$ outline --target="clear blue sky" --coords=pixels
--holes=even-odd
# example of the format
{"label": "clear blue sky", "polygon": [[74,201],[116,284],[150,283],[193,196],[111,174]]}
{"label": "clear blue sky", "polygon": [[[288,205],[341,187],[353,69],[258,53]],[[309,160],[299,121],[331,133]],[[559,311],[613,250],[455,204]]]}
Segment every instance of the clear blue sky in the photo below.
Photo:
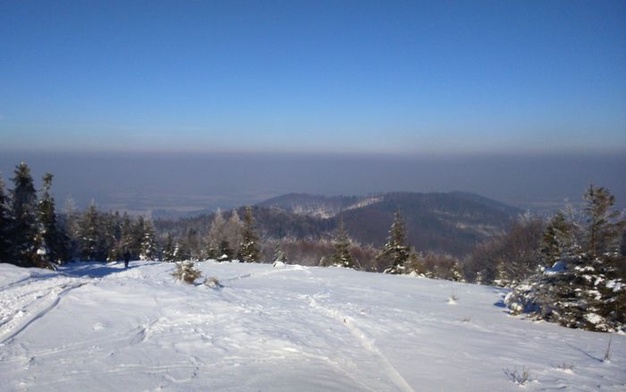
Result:
{"label": "clear blue sky", "polygon": [[254,151],[437,154],[523,152],[626,152],[626,1],[468,1],[293,1],[24,1],[3,0],[0,4],[0,150]]}

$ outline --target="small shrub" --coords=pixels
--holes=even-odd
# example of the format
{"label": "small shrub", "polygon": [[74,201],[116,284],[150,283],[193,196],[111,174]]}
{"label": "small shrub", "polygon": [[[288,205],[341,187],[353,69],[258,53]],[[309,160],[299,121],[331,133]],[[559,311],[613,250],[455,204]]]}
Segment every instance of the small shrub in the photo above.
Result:
{"label": "small shrub", "polygon": [[572,372],[574,367],[573,363],[569,363],[563,362],[563,363],[553,366],[557,369],[567,372]]}
{"label": "small shrub", "polygon": [[223,286],[216,277],[209,277],[205,279],[204,284],[205,285],[212,288],[217,289],[219,289],[223,287]]}
{"label": "small shrub", "polygon": [[504,369],[504,371],[508,378],[513,382],[518,385],[523,386],[527,384],[530,380],[530,374],[529,370],[524,367],[523,367],[521,372],[520,372],[516,369],[514,370]]}
{"label": "small shrub", "polygon": [[186,261],[184,262],[176,263],[176,270],[171,275],[178,280],[183,281],[190,284],[194,284],[195,280],[201,276],[201,271],[197,270],[194,263],[190,261]]}

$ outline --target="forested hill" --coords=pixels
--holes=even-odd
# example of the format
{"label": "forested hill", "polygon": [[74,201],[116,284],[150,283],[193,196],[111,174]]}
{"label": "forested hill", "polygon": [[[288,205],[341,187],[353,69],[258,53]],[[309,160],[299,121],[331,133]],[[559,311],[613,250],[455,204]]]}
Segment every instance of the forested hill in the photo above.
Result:
{"label": "forested hill", "polygon": [[[339,222],[343,220],[347,233],[351,239],[361,244],[380,247],[386,242],[395,211],[399,211],[406,222],[408,243],[418,251],[433,251],[461,257],[470,252],[478,243],[495,234],[503,232],[522,211],[490,199],[468,193],[454,192],[450,193],[390,193],[371,196],[342,196],[332,197],[303,194],[288,194],[259,203],[253,207],[255,226],[262,240],[291,238],[297,240],[304,239],[314,241],[333,238]],[[182,219],[154,221],[158,232],[168,231],[178,237],[188,236],[190,232],[200,240],[208,233],[214,214]],[[224,218],[228,220],[233,213],[224,211]],[[237,214],[243,215],[243,208]]]}
{"label": "forested hill", "polygon": [[[371,244],[378,247],[384,244],[395,212],[400,211],[406,223],[409,243],[418,250],[429,250],[448,253],[457,256],[462,256],[471,250],[475,245],[488,237],[501,232],[520,214],[521,210],[475,194],[459,192],[450,193],[390,193],[373,196],[357,197],[331,197],[296,194],[284,195],[258,204],[254,214],[258,225],[269,236],[310,234],[303,230],[298,233],[291,231],[297,221],[315,229],[311,234],[318,234],[327,230],[334,230],[338,221],[342,219],[350,237],[364,244]],[[279,216],[284,220],[283,225],[277,222]],[[320,227],[315,227],[314,221],[319,221]],[[272,211],[261,211],[269,206]],[[330,226],[325,220],[331,220]]]}

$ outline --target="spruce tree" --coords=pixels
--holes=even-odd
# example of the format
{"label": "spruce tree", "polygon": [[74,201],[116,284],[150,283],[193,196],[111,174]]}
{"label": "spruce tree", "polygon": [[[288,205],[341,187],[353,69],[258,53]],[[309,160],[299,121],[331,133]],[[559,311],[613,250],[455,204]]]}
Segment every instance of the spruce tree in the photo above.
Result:
{"label": "spruce tree", "polygon": [[394,215],[394,220],[392,224],[387,242],[377,257],[377,259],[387,261],[388,267],[384,272],[394,274],[404,274],[405,266],[410,257],[410,249],[406,242],[406,238],[407,236],[405,223],[399,211],[396,211]]}
{"label": "spruce tree", "polygon": [[140,245],[140,252],[139,256],[140,260],[154,260],[157,256],[157,245],[155,239],[155,231],[151,220],[144,220],[143,230],[143,234]]}
{"label": "spruce tree", "polygon": [[280,246],[280,242],[278,242],[275,247],[275,248],[272,259],[273,264],[276,265],[280,263],[286,263],[287,261],[286,257]]}
{"label": "spruce tree", "polygon": [[0,263],[14,263],[12,243],[10,239],[11,234],[10,231],[13,223],[9,203],[9,199],[7,194],[5,191],[5,183],[0,175]]}
{"label": "spruce tree", "polygon": [[88,261],[106,261],[108,254],[106,247],[106,243],[103,231],[101,214],[98,211],[94,202],[93,201],[83,214],[79,224],[80,250],[82,259]]}
{"label": "spruce tree", "polygon": [[220,248],[221,242],[224,237],[224,233],[223,233],[226,222],[220,209],[218,208],[213,217],[207,238],[208,248],[207,252],[209,258],[216,259],[216,260],[221,256],[220,252]]}
{"label": "spruce tree", "polygon": [[545,267],[549,267],[553,265],[561,259],[570,257],[576,251],[575,224],[569,220],[564,211],[558,211],[550,220],[542,235],[540,252],[543,255]]}
{"label": "spruce tree", "polygon": [[176,261],[176,247],[174,243],[173,238],[171,233],[168,233],[167,236],[166,243],[163,250],[163,261],[169,262],[173,262]]}
{"label": "spruce tree", "polygon": [[[599,331],[626,331],[626,279],[625,268],[626,258],[620,254],[617,239],[623,229],[623,222],[612,209],[614,198],[605,188],[591,188],[585,193],[584,226],[578,226],[558,215],[553,218],[544,235],[544,242],[549,245],[542,248],[544,258],[549,260],[558,257],[557,263],[518,287],[510,294],[507,302],[513,310],[529,312],[540,318],[559,323],[564,326]],[[574,236],[567,232],[563,245],[555,240],[556,227],[566,227],[575,231]],[[570,244],[573,238],[582,238],[583,244]]]}
{"label": "spruce tree", "polygon": [[54,199],[50,191],[53,177],[51,173],[46,173],[43,178],[43,181],[39,203],[39,215],[41,234],[47,247],[49,260],[55,263],[61,263],[65,254],[65,244],[64,237],[58,226],[57,217]]}
{"label": "spruce tree", "polygon": [[259,238],[255,231],[254,225],[255,223],[253,215],[252,208],[248,206],[244,209],[243,225],[241,235],[241,243],[238,257],[241,262],[258,262],[260,258],[259,243]]}
{"label": "spruce tree", "polygon": [[14,187],[12,196],[14,220],[12,228],[11,240],[14,244],[15,255],[17,264],[26,267],[31,267],[50,268],[44,257],[46,252],[43,250],[45,247],[44,239],[40,234],[39,228],[37,198],[30,170],[30,168],[23,162],[16,167],[14,172],[15,176],[13,179]]}
{"label": "spruce tree", "polygon": [[335,236],[334,245],[334,252],[332,256],[332,265],[347,268],[354,268],[354,263],[352,257],[350,253],[350,241],[347,233],[345,227],[343,220],[341,220]]}
{"label": "spruce tree", "polygon": [[223,239],[220,243],[220,244],[218,248],[218,256],[216,259],[219,261],[229,261],[233,260],[235,254],[233,250],[230,245],[229,241],[225,239]]}
{"label": "spruce tree", "polygon": [[619,245],[619,237],[623,226],[623,222],[617,221],[620,215],[619,211],[611,210],[615,203],[615,197],[606,189],[602,187],[598,188],[591,185],[588,189],[584,196],[586,203],[585,210],[586,222],[586,250],[591,256],[596,257],[606,253],[613,253],[617,252]]}
{"label": "spruce tree", "polygon": [[223,244],[225,240],[232,251],[232,255],[231,260],[235,255],[239,255],[240,251],[240,245],[242,242],[242,236],[243,224],[237,210],[232,210],[230,217],[224,225],[222,232],[222,240],[219,244]]}

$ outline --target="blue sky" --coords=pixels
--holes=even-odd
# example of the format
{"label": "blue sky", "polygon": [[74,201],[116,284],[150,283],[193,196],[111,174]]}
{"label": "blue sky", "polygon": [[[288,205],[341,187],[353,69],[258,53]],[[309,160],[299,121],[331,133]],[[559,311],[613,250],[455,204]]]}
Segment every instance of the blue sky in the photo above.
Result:
{"label": "blue sky", "polygon": [[2,1],[0,5],[0,149],[44,151],[218,151],[428,154],[626,152],[626,1],[215,1]]}

